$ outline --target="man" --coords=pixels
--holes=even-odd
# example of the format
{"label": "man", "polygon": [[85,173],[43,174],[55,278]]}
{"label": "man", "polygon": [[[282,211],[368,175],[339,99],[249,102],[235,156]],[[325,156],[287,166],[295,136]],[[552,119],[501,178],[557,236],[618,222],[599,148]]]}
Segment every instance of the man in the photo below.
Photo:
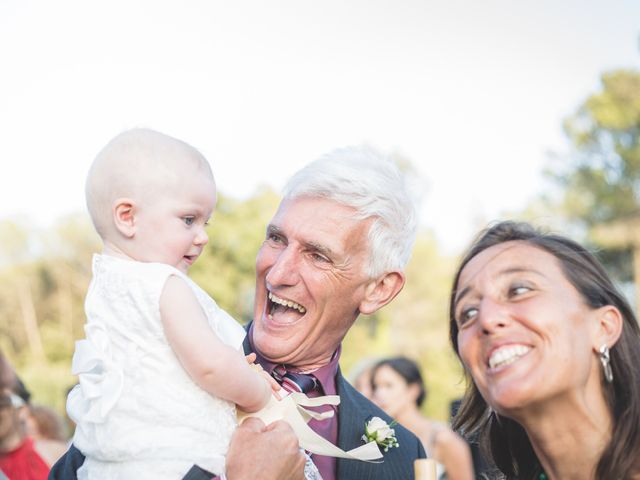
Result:
{"label": "man", "polygon": [[[409,258],[416,230],[416,215],[402,175],[394,163],[367,149],[352,148],[338,150],[313,162],[293,176],[285,188],[283,201],[267,228],[265,240],[257,255],[254,320],[248,329],[245,351],[256,353],[258,362],[268,371],[282,378],[289,374],[309,374],[313,388],[307,396],[339,394],[341,402],[332,419],[309,422],[312,429],[345,451],[361,445],[366,421],[375,416],[391,421],[382,411],[358,393],[343,378],[338,365],[341,341],[360,313],[372,314],[393,300],[404,285],[403,269]],[[237,429],[232,439],[227,456],[227,480],[303,478],[304,457],[297,451],[297,443],[289,426],[280,421],[266,427],[258,419],[250,419]],[[316,455],[312,457],[324,480],[413,478],[413,460],[425,456],[420,442],[401,426],[395,426],[399,447],[387,450],[382,463],[370,463]],[[52,479],[74,478],[76,469],[83,461],[78,450],[72,450],[52,471]],[[208,479],[212,476],[194,466],[185,479]]]}

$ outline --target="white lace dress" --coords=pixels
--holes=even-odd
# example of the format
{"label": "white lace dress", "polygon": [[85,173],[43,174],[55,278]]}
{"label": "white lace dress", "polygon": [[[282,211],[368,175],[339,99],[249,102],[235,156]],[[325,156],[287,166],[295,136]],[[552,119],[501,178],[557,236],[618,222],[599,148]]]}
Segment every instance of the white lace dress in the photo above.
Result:
{"label": "white lace dress", "polygon": [[181,366],[164,335],[159,312],[159,298],[168,277],[176,274],[189,284],[206,314],[211,327],[225,343],[240,350],[245,333],[235,320],[225,312],[200,288],[177,269],[164,264],[135,262],[104,255],[95,255],[93,261],[93,277],[85,303],[87,322],[85,326],[86,339],[76,343],[72,372],[79,375],[79,383],[68,396],[67,411],[77,425],[73,442],[87,458],[78,472],[78,480],[133,479],[180,479],[194,463],[214,473],[224,472],[224,460],[230,437],[236,425],[235,406],[231,403],[211,396],[195,384]]}

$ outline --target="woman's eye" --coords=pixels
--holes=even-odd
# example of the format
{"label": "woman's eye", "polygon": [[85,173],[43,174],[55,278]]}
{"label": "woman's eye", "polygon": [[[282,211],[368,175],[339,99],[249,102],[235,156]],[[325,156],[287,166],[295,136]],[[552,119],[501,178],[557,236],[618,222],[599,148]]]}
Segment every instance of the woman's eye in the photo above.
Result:
{"label": "woman's eye", "polygon": [[469,307],[464,309],[463,309],[458,316],[458,321],[459,325],[463,325],[477,316],[479,310],[475,307]]}
{"label": "woman's eye", "polygon": [[511,296],[515,296],[524,294],[532,290],[531,289],[531,288],[521,285],[516,285],[518,286],[514,286],[509,289],[509,295]]}
{"label": "woman's eye", "polygon": [[195,219],[195,217],[183,217],[183,219],[184,223],[188,226],[190,226],[194,223]]}

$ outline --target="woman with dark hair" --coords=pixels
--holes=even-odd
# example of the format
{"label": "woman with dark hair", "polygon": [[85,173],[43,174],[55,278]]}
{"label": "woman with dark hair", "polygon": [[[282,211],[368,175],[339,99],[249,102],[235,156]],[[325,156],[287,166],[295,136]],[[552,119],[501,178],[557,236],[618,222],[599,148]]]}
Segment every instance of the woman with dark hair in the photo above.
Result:
{"label": "woman with dark hair", "polygon": [[380,361],[373,368],[371,374],[374,401],[392,418],[416,435],[421,441],[428,457],[435,459],[438,463],[438,478],[450,480],[472,480],[474,477],[471,453],[468,444],[446,424],[429,419],[420,412],[420,408],[426,397],[426,391],[418,365],[407,357],[396,357]]}
{"label": "woman with dark hair", "polygon": [[62,443],[60,445],[45,441],[35,440],[28,436],[24,422],[29,394],[4,355],[0,350],[0,471],[11,480],[46,480],[51,466],[66,450],[66,445]]}
{"label": "woman with dark hair", "polygon": [[466,371],[469,385],[453,425],[467,434],[480,434],[491,453],[495,463],[508,479],[529,480],[542,479],[563,480],[580,479],[617,480],[640,479],[640,329],[631,308],[613,284],[599,261],[583,247],[566,237],[542,232],[525,223],[501,222],[481,233],[460,264],[454,281],[450,304],[450,334],[452,343]]}

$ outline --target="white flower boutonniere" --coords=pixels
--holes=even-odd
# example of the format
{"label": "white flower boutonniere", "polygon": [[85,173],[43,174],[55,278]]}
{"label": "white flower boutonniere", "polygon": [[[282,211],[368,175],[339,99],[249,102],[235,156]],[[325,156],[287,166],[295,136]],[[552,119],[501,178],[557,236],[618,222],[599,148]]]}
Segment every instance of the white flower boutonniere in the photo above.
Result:
{"label": "white flower boutonniere", "polygon": [[377,416],[369,419],[365,424],[365,434],[361,437],[364,442],[374,441],[383,448],[385,452],[394,447],[400,447],[395,435],[395,431],[392,427],[398,423],[393,421],[389,424]]}

